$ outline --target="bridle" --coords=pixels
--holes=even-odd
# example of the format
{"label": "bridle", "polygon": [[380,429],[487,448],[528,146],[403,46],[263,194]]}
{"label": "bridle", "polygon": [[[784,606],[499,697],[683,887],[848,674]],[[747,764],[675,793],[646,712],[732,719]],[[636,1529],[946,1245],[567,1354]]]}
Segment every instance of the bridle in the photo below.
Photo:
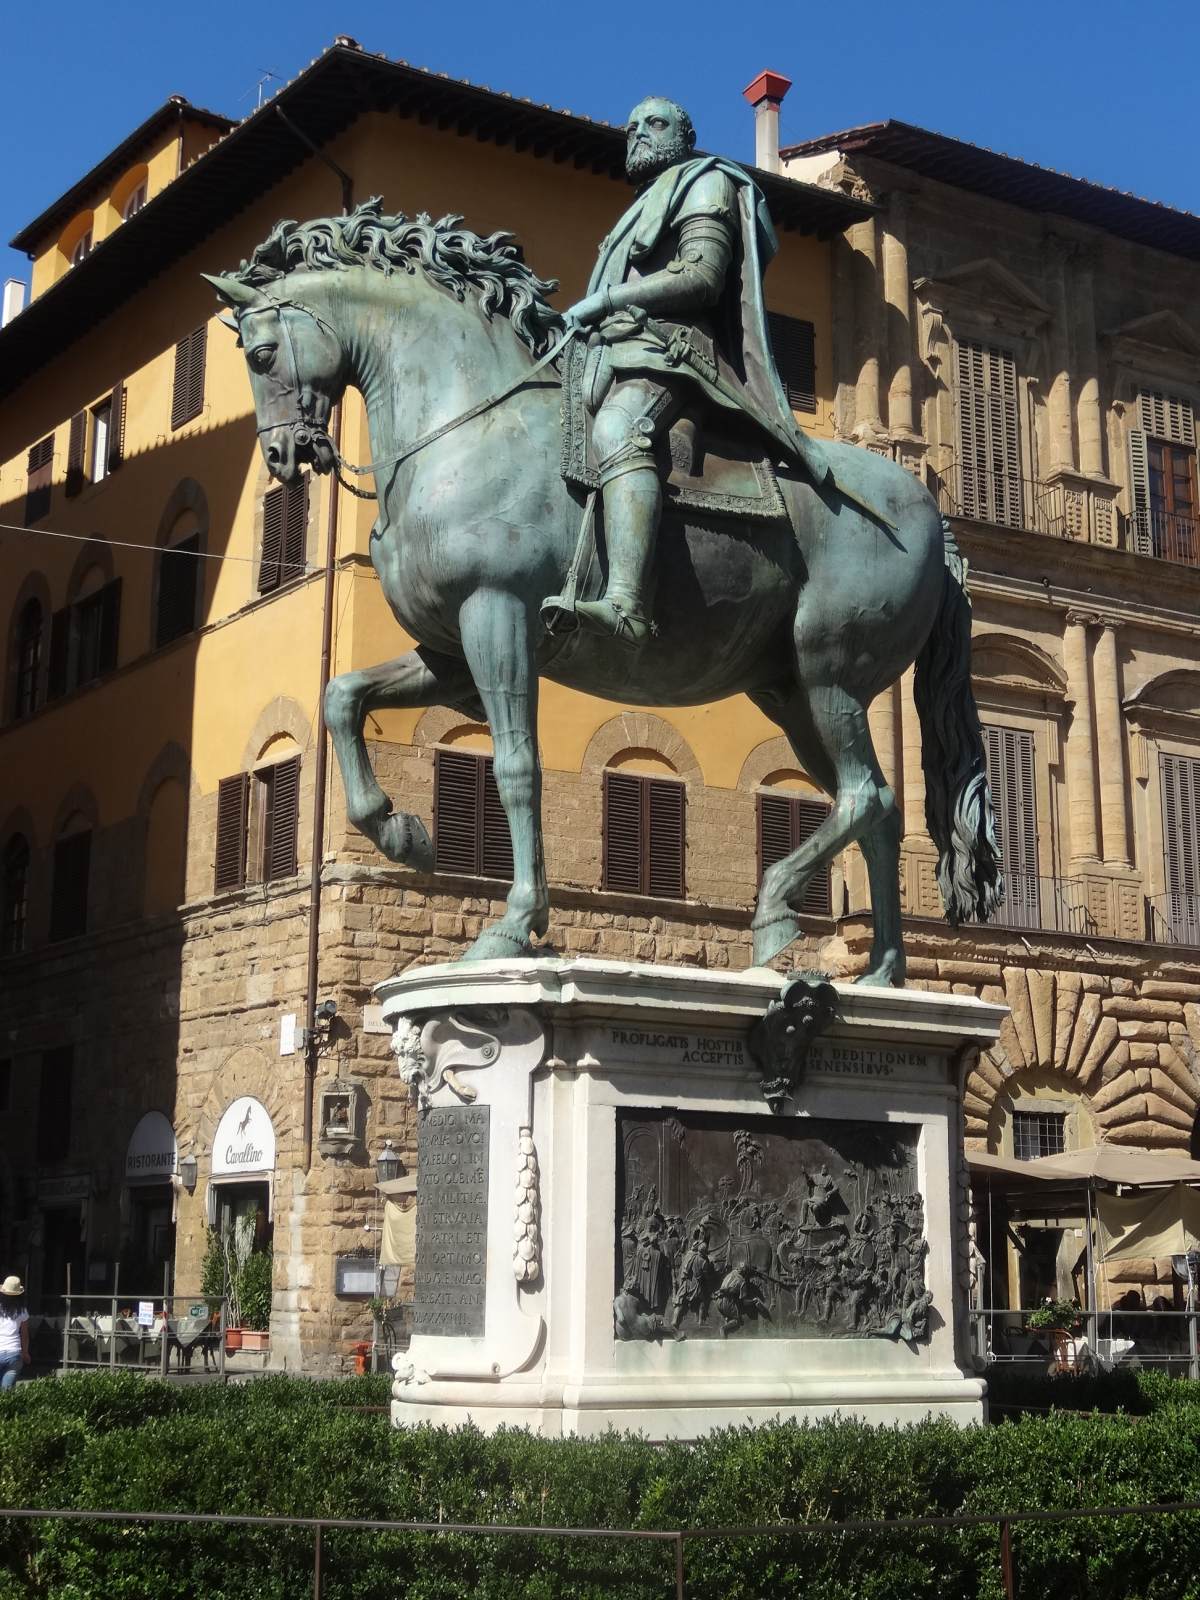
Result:
{"label": "bridle", "polygon": [[[377,492],[361,489],[346,479],[345,472],[361,477],[402,462],[460,426],[490,410],[520,390],[559,356],[573,337],[585,330],[568,323],[562,337],[514,382],[450,420],[424,434],[390,456],[358,466],[345,460],[324,425],[312,413],[312,404],[299,380],[299,369],[291,329],[281,312],[289,307],[307,315],[341,347],[341,341],[328,321],[307,304],[292,297],[276,298],[259,289],[261,296],[275,312],[284,334],[290,371],[290,383],[273,371],[257,374],[275,387],[283,398],[292,397],[297,415],[258,426],[258,436],[281,427],[291,429],[296,450],[321,446],[328,450],[337,482],[354,496],[366,500],[378,500]],[[236,315],[240,334],[241,316],[264,309],[257,304]]]}

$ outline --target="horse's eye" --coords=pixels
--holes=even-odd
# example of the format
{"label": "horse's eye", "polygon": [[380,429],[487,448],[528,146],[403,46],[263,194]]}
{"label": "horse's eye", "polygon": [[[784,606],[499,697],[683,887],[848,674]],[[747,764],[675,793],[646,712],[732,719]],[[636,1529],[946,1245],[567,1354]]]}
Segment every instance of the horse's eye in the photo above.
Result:
{"label": "horse's eye", "polygon": [[264,344],[256,347],[249,352],[248,359],[252,367],[259,372],[266,372],[273,363],[277,347],[273,344]]}

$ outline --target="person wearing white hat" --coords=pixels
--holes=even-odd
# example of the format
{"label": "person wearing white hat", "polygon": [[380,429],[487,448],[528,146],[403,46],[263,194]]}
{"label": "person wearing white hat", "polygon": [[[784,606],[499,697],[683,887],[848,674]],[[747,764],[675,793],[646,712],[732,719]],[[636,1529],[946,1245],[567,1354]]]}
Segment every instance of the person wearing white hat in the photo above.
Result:
{"label": "person wearing white hat", "polygon": [[29,1365],[28,1313],[25,1306],[25,1289],[18,1277],[10,1275],[0,1283],[0,1392],[8,1391],[14,1387],[22,1367]]}

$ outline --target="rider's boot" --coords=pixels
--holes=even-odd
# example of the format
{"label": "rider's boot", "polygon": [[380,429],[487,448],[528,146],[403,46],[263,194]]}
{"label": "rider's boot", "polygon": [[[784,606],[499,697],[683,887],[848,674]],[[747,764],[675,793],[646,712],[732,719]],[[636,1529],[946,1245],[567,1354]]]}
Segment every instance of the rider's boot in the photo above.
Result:
{"label": "rider's boot", "polygon": [[575,613],[582,628],[611,637],[632,648],[644,644],[653,627],[647,612],[646,597],[663,497],[657,466],[640,463],[607,480],[602,489],[606,551],[608,558],[608,580],[604,596],[594,601],[576,602]]}

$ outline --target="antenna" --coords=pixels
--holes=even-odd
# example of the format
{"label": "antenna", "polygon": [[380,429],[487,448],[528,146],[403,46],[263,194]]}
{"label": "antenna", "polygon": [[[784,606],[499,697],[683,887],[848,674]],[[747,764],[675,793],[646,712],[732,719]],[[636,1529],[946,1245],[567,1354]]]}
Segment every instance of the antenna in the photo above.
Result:
{"label": "antenna", "polygon": [[256,110],[262,107],[264,85],[271,80],[282,81],[282,76],[272,69],[259,67],[260,76],[253,90],[248,89],[238,99],[245,100],[253,91],[256,95]]}

